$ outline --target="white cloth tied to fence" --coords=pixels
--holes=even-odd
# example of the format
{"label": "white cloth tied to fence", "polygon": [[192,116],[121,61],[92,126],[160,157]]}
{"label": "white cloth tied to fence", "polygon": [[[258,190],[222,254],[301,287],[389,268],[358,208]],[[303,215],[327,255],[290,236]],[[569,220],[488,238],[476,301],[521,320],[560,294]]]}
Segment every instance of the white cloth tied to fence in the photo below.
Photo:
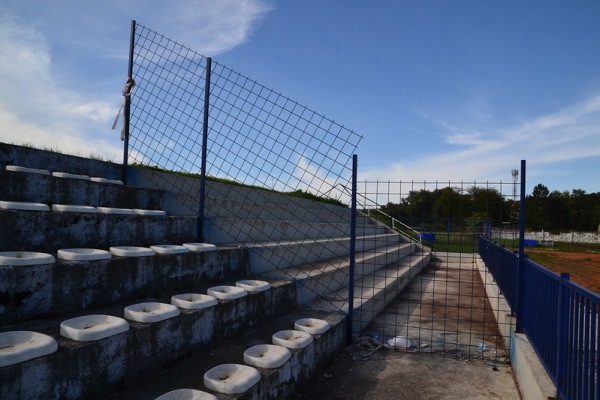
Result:
{"label": "white cloth tied to fence", "polygon": [[[122,93],[124,98],[113,123],[112,128],[113,130],[116,129],[117,124],[122,111],[125,105],[127,97],[129,97],[134,86],[135,86],[135,82],[132,77],[128,77],[128,78]],[[121,132],[121,141],[125,140],[125,125],[124,123]]]}

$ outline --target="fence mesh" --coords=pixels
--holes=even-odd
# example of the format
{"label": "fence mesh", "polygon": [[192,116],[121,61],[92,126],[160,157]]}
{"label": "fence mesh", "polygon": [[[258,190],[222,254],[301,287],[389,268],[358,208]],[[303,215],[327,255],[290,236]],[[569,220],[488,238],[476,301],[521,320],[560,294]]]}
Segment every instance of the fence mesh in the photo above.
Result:
{"label": "fence mesh", "polygon": [[[302,281],[305,289],[298,297],[301,302],[327,297],[328,293],[349,283],[348,266],[350,243],[349,181],[352,175],[352,155],[360,142],[361,136],[289,98],[213,60],[211,64],[206,172],[207,177],[203,227],[205,241],[222,245],[244,245],[248,247],[253,274]],[[199,174],[201,165],[205,86],[208,75],[205,57],[137,23],[135,28],[133,54],[133,75],[136,85],[132,92],[128,158],[130,165],[147,167],[142,174],[153,186],[169,191],[171,212],[186,215],[198,215],[200,206]],[[177,174],[152,173],[148,168]]]}
{"label": "fence mesh", "polygon": [[[147,167],[142,174],[153,186],[169,191],[170,210],[185,215],[203,216],[204,240],[221,245],[247,246],[252,275],[296,280],[299,304],[321,310],[349,310],[351,227],[350,198],[351,160],[361,137],[333,121],[213,60],[211,65],[206,170],[208,179],[202,214],[198,175],[201,167],[204,89],[208,75],[206,58],[197,53],[137,23],[134,38],[133,77],[136,83],[131,95],[129,163]],[[518,218],[515,199],[516,183],[412,182],[365,182],[359,183],[354,298],[354,332],[367,331],[398,348],[493,358],[500,358],[499,336],[491,311],[495,299],[486,300],[480,275],[474,263],[478,235],[513,240]],[[152,172],[153,168],[170,174]]]}
{"label": "fence mesh", "polygon": [[[518,211],[516,195],[516,183],[466,182],[405,182],[376,181],[360,183],[358,197],[362,209],[381,223],[422,243],[425,247],[421,249],[419,245],[412,251],[405,250],[406,242],[397,244],[379,266],[379,280],[370,279],[368,272],[356,276],[356,292],[364,296],[356,302],[371,301],[375,317],[362,334],[374,337],[386,346],[405,351],[432,352],[502,361],[509,359],[493,313],[494,308],[498,309],[500,298],[486,297],[486,274],[481,273],[476,263],[478,237],[494,236],[495,240],[502,240],[510,245],[516,240],[515,230],[518,225]],[[371,300],[371,293],[381,292],[380,306]],[[427,248],[432,250],[430,263],[422,262],[427,255]],[[380,291],[386,281],[390,282],[388,291]],[[357,316],[368,320],[368,314]]]}

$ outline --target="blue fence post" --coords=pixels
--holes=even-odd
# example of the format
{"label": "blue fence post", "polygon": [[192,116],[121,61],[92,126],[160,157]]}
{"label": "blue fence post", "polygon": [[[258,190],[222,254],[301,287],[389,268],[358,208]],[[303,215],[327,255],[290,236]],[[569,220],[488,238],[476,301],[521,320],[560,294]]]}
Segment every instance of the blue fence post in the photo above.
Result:
{"label": "blue fence post", "polygon": [[206,175],[206,163],[207,153],[208,133],[209,113],[210,91],[210,81],[212,66],[212,59],[208,56],[206,63],[204,100],[203,123],[202,149],[201,154],[201,170],[199,198],[199,206],[197,226],[197,239],[200,243],[204,241],[204,232],[203,225],[204,227],[205,197]]}
{"label": "blue fence post", "polygon": [[131,97],[130,92],[133,85],[133,63],[135,39],[136,21],[132,19],[131,23],[129,56],[128,65],[128,78],[126,87],[130,86],[128,91],[124,89],[123,96],[124,94],[123,121],[123,131],[122,138],[124,142],[124,148],[122,168],[122,176],[121,178],[124,184],[127,184],[127,173],[128,159],[129,145],[130,123],[130,113]]}
{"label": "blue fence post", "polygon": [[557,350],[556,373],[557,389],[560,396],[564,395],[567,383],[566,374],[566,366],[568,353],[568,336],[569,314],[569,291],[566,284],[570,279],[570,275],[567,273],[562,273],[560,282],[559,291],[558,317],[557,336]]}
{"label": "blue fence post", "polygon": [[352,183],[351,206],[351,229],[350,236],[351,234],[350,251],[349,274],[348,310],[347,321],[347,341],[348,345],[352,343],[353,327],[353,315],[354,283],[355,261],[356,237],[357,200],[357,155],[353,155],[352,162]]}
{"label": "blue fence post", "polygon": [[525,291],[525,270],[526,266],[524,248],[525,222],[525,218],[526,176],[526,161],[521,159],[521,174],[520,197],[520,210],[519,233],[519,255],[518,262],[519,262],[518,271],[516,304],[516,332],[523,333],[523,314],[525,303],[523,299]]}

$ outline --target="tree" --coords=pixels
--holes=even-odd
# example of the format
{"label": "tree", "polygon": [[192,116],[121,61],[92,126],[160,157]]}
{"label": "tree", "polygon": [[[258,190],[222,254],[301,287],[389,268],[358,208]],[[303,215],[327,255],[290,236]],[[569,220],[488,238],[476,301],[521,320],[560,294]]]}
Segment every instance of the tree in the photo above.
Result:
{"label": "tree", "polygon": [[540,183],[535,186],[529,199],[526,203],[527,212],[526,217],[529,225],[535,230],[540,230],[544,229],[544,223],[546,219],[545,211],[546,213],[546,200],[550,193],[549,189],[543,184]]}

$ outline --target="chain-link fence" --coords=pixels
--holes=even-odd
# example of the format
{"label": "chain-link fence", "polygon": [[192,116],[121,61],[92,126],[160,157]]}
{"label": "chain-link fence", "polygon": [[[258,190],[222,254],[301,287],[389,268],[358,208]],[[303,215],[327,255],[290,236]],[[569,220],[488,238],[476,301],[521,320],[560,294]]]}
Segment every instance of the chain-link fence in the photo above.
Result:
{"label": "chain-link fence", "polygon": [[[365,294],[365,302],[374,293],[379,291],[383,281],[396,280],[400,290],[389,290],[387,298],[383,294],[381,304],[388,304],[366,328],[362,335],[371,335],[385,345],[404,351],[427,352],[440,352],[459,356],[491,359],[495,361],[510,360],[492,310],[499,307],[500,298],[488,298],[485,291],[485,274],[481,274],[475,263],[479,236],[490,237],[493,231],[504,231],[503,241],[510,245],[517,245],[514,228],[519,224],[518,201],[515,182],[503,183],[482,182],[372,181],[358,183],[359,208],[381,222],[423,244],[425,250],[408,252],[394,264],[380,267],[379,280],[367,279],[357,276],[355,292]],[[427,249],[432,249],[431,261],[427,264],[420,263]],[[396,252],[400,252],[405,243],[397,246]]]}
{"label": "chain-link fence", "polygon": [[[361,136],[289,98],[144,26],[134,23],[132,33],[131,72],[135,85],[131,93],[127,162],[133,166],[144,167],[146,179],[154,179],[152,186],[167,190],[179,213],[199,216],[202,240],[223,245],[242,244],[248,247],[253,274],[303,281],[311,295],[300,294],[303,302],[325,295],[348,283],[348,264],[350,245],[350,186],[352,158]],[[204,171],[206,177],[205,192],[199,179]],[[203,132],[208,134],[203,149]],[[167,173],[153,174],[151,169]]]}
{"label": "chain-link fence", "polygon": [[[497,330],[490,308],[494,300],[486,300],[481,280],[473,262],[478,236],[500,235],[500,239],[513,240],[518,220],[515,183],[472,182],[359,182],[356,195],[358,215],[353,218],[349,205],[351,197],[352,158],[361,136],[277,92],[139,24],[133,24],[131,77],[136,83],[131,93],[127,161],[144,169],[153,186],[170,192],[170,201],[180,213],[199,216],[203,240],[213,243],[248,247],[252,275],[297,281],[299,303],[313,308],[350,312],[355,333],[365,329],[387,340],[406,338],[409,349],[483,356],[500,353]],[[205,188],[198,178],[206,174]],[[351,257],[354,271],[351,277]]]}

